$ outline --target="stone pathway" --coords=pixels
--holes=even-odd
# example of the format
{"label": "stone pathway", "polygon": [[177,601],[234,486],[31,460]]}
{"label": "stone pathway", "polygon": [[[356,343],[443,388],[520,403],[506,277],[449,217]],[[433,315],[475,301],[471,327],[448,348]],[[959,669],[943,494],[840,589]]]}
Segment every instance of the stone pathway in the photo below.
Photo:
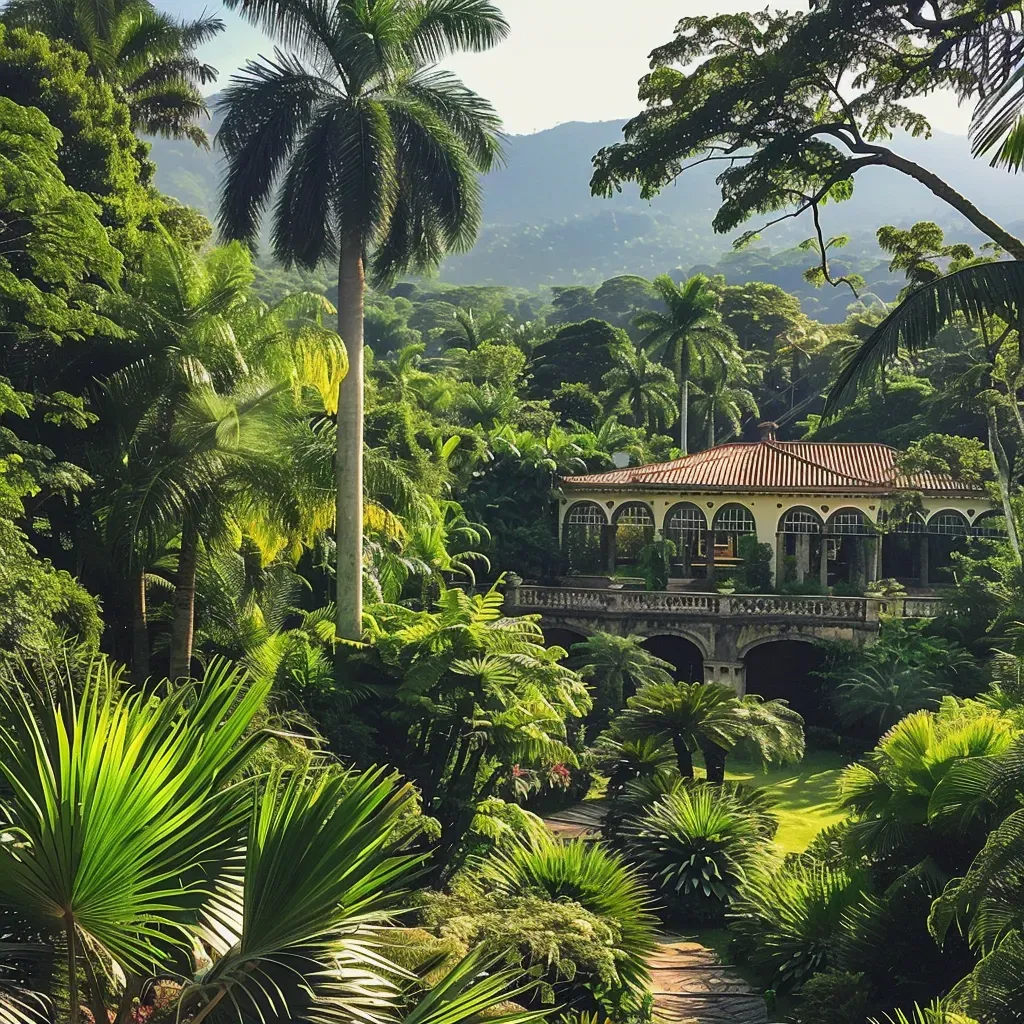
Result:
{"label": "stone pathway", "polygon": [[[658,947],[648,960],[654,1004],[654,1019],[662,1024],[767,1024],[768,1019],[763,997],[741,978],[735,968],[722,964],[714,951],[680,935],[660,934]],[[555,813],[544,821],[550,831],[559,838],[599,838],[606,806],[602,799],[579,803]]]}

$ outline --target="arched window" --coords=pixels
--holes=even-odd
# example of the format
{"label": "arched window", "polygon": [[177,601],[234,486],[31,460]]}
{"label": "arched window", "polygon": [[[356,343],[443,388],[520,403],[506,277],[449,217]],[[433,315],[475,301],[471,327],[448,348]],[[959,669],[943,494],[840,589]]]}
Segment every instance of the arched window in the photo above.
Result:
{"label": "arched window", "polygon": [[971,529],[971,535],[978,537],[985,537],[1002,538],[1006,536],[1005,521],[1001,513],[995,510],[991,510],[981,513],[975,520]]}
{"label": "arched window", "polygon": [[844,508],[835,512],[827,522],[826,533],[833,536],[859,536],[868,535],[869,531],[866,518],[861,510],[854,508]]}
{"label": "arched window", "polygon": [[645,502],[626,502],[614,512],[613,521],[615,526],[616,564],[626,564],[635,563],[641,550],[654,539],[655,529],[655,521],[653,512]]}
{"label": "arched window", "polygon": [[779,532],[785,534],[821,534],[823,527],[822,519],[815,512],[807,508],[791,508],[781,517],[779,525]]}
{"label": "arched window", "polygon": [[930,535],[953,537],[967,536],[970,531],[968,521],[963,514],[955,510],[943,510],[936,513],[928,520],[927,531]]}
{"label": "arched window", "polygon": [[563,542],[571,570],[580,573],[598,573],[604,568],[604,528],[608,525],[608,521],[602,508],[594,501],[580,501],[571,506],[565,516],[563,530]]}
{"label": "arched window", "polygon": [[[918,512],[911,512],[905,517],[901,518],[893,523],[890,529],[884,532],[899,534],[923,534],[925,530],[925,522]],[[885,526],[889,521],[891,513],[883,509],[878,514],[878,526]]]}
{"label": "arched window", "polygon": [[701,535],[706,528],[707,522],[705,515],[697,506],[690,503],[679,503],[671,508],[665,518],[665,535],[679,547],[684,541]]}
{"label": "arched window", "polygon": [[718,531],[737,534],[751,534],[756,533],[756,524],[752,513],[746,507],[739,504],[731,503],[723,506],[718,510],[714,518],[714,530]]}
{"label": "arched window", "polygon": [[607,519],[601,507],[596,502],[584,501],[574,504],[569,510],[565,519],[565,526],[602,527],[607,524]]}

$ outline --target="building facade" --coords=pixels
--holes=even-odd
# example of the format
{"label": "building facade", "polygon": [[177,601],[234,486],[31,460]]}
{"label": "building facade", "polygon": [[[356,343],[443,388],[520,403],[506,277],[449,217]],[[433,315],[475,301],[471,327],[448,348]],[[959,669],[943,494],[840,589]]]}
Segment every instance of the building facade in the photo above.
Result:
{"label": "building facade", "polygon": [[672,577],[710,586],[740,568],[752,538],[771,547],[774,584],[861,588],[876,579],[897,579],[909,588],[927,589],[951,580],[952,555],[972,537],[1001,533],[1000,514],[983,489],[937,473],[901,474],[896,450],[884,445],[778,441],[771,424],[765,424],[760,441],[728,443],[671,462],[559,479],[557,489],[560,540],[573,575],[630,575],[644,546],[662,536],[675,544]]}

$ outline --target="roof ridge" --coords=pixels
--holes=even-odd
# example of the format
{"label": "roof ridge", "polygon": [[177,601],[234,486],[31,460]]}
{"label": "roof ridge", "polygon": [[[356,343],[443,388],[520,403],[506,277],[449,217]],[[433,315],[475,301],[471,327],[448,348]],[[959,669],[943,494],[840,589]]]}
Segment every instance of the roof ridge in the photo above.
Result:
{"label": "roof ridge", "polygon": [[[817,469],[825,471],[843,479],[871,486],[875,486],[881,483],[892,481],[891,477],[886,481],[874,480],[841,471],[806,458],[794,452],[788,451],[779,447],[780,442],[770,440],[761,442],[773,448],[780,454]],[[826,444],[829,442],[802,442],[808,443]],[[801,442],[781,442],[783,444]]]}

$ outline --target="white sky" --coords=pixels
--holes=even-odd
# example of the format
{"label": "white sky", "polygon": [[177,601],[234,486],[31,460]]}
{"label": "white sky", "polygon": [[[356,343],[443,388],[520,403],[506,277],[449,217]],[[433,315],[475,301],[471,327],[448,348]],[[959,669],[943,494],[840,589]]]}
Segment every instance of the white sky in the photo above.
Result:
{"label": "white sky", "polygon": [[[593,121],[625,118],[637,111],[636,83],[647,69],[647,55],[656,46],[670,40],[676,21],[683,15],[759,9],[765,0],[570,0],[496,0],[511,24],[512,32],[503,45],[483,55],[459,55],[447,63],[472,88],[491,99],[500,113],[510,134],[530,133],[570,121]],[[155,0],[156,6],[182,17],[219,9],[229,28],[203,51],[203,56],[221,71],[218,87],[248,59],[270,51],[271,45],[256,30],[213,0]],[[937,130],[965,134],[968,118],[951,97],[934,97],[919,106]]]}

